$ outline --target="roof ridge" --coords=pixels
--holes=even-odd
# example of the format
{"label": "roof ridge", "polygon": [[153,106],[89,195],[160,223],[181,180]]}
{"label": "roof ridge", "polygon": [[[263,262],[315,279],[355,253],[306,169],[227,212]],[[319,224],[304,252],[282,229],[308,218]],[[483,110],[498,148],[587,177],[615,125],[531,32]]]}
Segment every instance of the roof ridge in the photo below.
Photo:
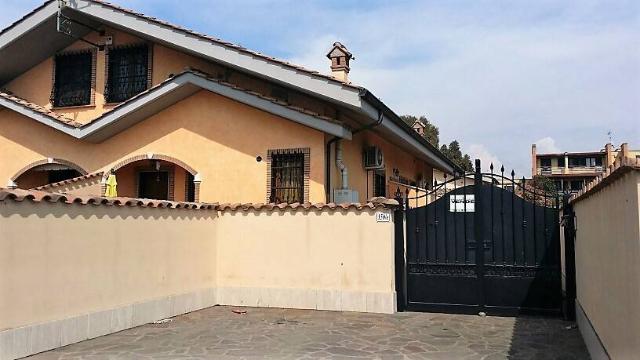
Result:
{"label": "roof ridge", "polygon": [[[362,87],[336,78],[330,75],[322,73],[316,70],[312,70],[304,67],[257,51],[251,50],[238,44],[233,43],[222,39],[193,30],[184,27],[128,8],[106,1],[100,0],[86,0],[88,1],[103,5],[113,9],[119,11],[148,20],[162,26],[165,26],[200,38],[224,46],[261,58],[268,61],[280,64],[298,71],[304,72],[311,76],[315,76],[335,82],[342,85],[358,89],[362,89]],[[20,23],[33,14],[42,9],[55,0],[48,0],[0,31],[0,36]]]}
{"label": "roof ridge", "polygon": [[240,45],[209,35],[193,30],[185,28],[179,25],[168,22],[131,9],[126,8],[104,0],[87,0],[92,2],[104,5],[113,9],[146,19],[160,25],[169,27],[198,37],[248,54],[259,57],[265,60],[277,63],[308,74],[314,76],[316,76],[354,88],[361,89],[362,87],[338,79],[330,75],[324,74],[316,70],[308,69],[300,65],[294,64],[288,61],[264,54],[260,52],[251,50]]}

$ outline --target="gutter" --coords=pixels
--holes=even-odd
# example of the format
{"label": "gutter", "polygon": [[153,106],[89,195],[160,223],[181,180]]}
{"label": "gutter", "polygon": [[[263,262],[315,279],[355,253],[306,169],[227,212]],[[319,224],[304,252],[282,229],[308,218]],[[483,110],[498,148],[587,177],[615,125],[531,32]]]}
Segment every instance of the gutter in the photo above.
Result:
{"label": "gutter", "polygon": [[[422,145],[449,166],[453,168],[454,172],[464,173],[463,169],[448,158],[437,148],[417,133],[386,105],[368,90],[364,88],[362,88],[359,93],[360,98],[369,104],[385,116],[393,123]],[[383,122],[379,116],[380,123]]]}

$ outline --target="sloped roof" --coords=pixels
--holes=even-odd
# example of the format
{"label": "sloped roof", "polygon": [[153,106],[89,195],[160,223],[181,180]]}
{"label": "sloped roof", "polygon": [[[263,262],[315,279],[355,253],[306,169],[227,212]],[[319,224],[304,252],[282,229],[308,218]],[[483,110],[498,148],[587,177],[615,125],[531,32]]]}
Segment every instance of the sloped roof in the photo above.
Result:
{"label": "sloped roof", "polygon": [[51,191],[52,188],[54,188],[66,185],[73,184],[78,182],[95,178],[101,178],[105,172],[95,172],[97,173],[92,173],[56,182],[47,184],[30,189],[30,190],[43,191]]}
{"label": "sloped roof", "polygon": [[[365,88],[341,81],[332,77],[245,48],[241,46],[206,35],[100,0],[74,0],[67,2],[67,7],[63,10],[65,14],[93,25],[104,25],[132,33],[138,36],[203,58],[229,67],[306,93],[358,113],[364,117],[358,121],[367,128],[374,123],[381,134],[435,166],[449,172],[461,169],[420,136],[386,105]],[[0,82],[6,81],[8,76],[16,76],[25,70],[28,62],[26,56],[35,66],[40,56],[55,51],[55,47],[62,48],[71,43],[71,39],[55,32],[55,17],[58,11],[56,0],[50,0],[7,28],[0,32]],[[32,47],[33,41],[39,41],[42,45],[21,56],[11,55]],[[43,41],[43,37],[47,37],[51,41]]]}
{"label": "sloped roof", "polygon": [[263,95],[211,77],[204,73],[197,70],[187,70],[178,74],[122,103],[86,124],[81,124],[68,119],[63,116],[6,92],[0,92],[0,106],[5,106],[33,119],[62,131],[73,137],[97,142],[122,130],[133,123],[140,121],[185,98],[200,90],[204,89],[274,114],[333,135],[345,138],[351,138],[351,132],[340,123],[333,119],[302,108],[293,106],[274,98]]}

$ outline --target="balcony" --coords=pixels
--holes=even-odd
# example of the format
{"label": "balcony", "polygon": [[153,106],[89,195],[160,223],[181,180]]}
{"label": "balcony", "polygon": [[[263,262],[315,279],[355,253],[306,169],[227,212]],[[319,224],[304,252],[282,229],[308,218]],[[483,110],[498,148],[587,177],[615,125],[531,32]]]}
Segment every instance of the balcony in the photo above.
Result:
{"label": "balcony", "polygon": [[551,167],[545,166],[537,168],[537,175],[549,176],[560,175],[595,175],[603,172],[603,166],[569,166],[568,168],[560,167]]}

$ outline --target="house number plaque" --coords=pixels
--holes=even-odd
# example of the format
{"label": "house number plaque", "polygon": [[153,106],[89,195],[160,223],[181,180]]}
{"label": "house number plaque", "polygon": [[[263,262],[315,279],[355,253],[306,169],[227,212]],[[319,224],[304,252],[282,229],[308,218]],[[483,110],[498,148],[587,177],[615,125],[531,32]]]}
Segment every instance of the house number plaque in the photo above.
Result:
{"label": "house number plaque", "polygon": [[390,213],[380,212],[376,212],[376,222],[390,222],[391,220],[391,215]]}

